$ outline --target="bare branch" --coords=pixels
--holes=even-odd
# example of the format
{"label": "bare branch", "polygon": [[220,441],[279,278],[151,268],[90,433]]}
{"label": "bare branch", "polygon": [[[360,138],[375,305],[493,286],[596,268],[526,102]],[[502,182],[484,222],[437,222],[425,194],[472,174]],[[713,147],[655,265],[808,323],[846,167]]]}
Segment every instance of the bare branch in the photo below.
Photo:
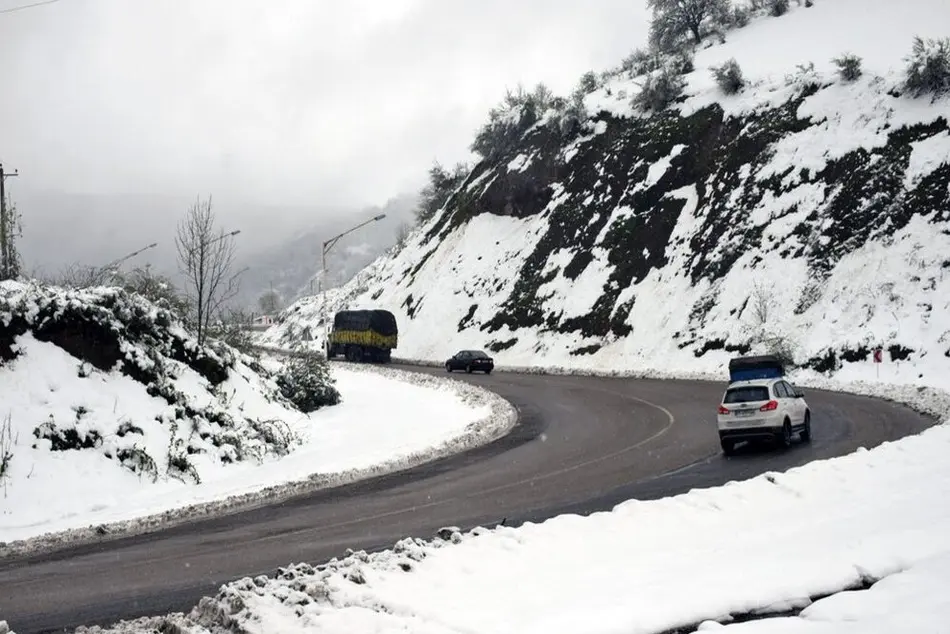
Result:
{"label": "bare branch", "polygon": [[232,274],[236,246],[231,235],[215,229],[215,217],[210,196],[205,203],[199,199],[191,206],[179,225],[175,242],[181,271],[186,278],[193,301],[194,313],[193,318],[199,343],[204,343],[211,321],[218,317],[224,304],[234,297],[238,291],[237,274]]}

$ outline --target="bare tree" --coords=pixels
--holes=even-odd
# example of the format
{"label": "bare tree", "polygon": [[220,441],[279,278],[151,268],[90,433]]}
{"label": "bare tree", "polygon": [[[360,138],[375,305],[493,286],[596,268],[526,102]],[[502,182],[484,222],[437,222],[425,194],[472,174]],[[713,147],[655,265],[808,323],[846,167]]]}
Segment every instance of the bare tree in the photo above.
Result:
{"label": "bare tree", "polygon": [[750,299],[750,307],[752,311],[753,323],[757,326],[763,327],[768,324],[773,312],[774,300],[768,287],[760,282],[754,283]]}
{"label": "bare tree", "polygon": [[239,289],[238,274],[232,273],[235,251],[233,237],[238,231],[225,233],[215,228],[215,218],[210,195],[207,201],[196,200],[179,224],[176,239],[176,245],[180,267],[190,291],[194,325],[199,344],[204,344],[211,321],[219,315],[224,304],[235,296]]}

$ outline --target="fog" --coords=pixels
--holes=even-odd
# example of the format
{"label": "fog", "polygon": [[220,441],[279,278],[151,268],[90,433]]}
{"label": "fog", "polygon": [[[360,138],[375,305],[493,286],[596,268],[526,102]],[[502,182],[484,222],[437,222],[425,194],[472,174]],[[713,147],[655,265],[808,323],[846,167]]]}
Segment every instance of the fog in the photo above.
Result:
{"label": "fog", "polygon": [[[21,174],[8,182],[10,196],[22,212],[27,266],[47,267],[78,259],[108,261],[155,240],[170,248],[176,221],[197,196],[213,195],[221,224],[242,229],[238,247],[252,251],[270,248],[335,216],[355,213],[419,189],[433,160],[448,164],[468,159],[472,135],[507,88],[544,81],[557,92],[568,93],[583,72],[611,67],[646,38],[645,0],[521,0],[513,4],[494,0],[268,0],[60,0],[0,16],[0,162]],[[0,10],[28,3],[32,0],[0,0]]]}

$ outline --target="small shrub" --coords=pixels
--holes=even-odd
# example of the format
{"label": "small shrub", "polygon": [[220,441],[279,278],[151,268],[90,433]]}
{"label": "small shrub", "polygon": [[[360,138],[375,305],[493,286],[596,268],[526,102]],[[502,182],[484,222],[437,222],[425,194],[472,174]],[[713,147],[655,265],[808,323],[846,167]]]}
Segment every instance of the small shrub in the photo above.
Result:
{"label": "small shrub", "polygon": [[198,472],[185,453],[170,453],[168,457],[168,475],[186,483],[186,477],[191,479],[194,484],[200,484],[201,480]]}
{"label": "small shrub", "polygon": [[282,395],[304,413],[310,413],[322,407],[336,405],[342,398],[335,386],[335,381],[330,374],[329,365],[317,353],[306,352],[289,360],[275,378]]}
{"label": "small shrub", "polygon": [[731,95],[740,91],[743,87],[745,83],[741,69],[737,61],[733,58],[720,66],[711,68],[712,73],[718,85],[727,95]]}
{"label": "small shrub", "polygon": [[622,60],[621,66],[621,70],[627,73],[629,77],[634,77],[651,73],[661,68],[662,65],[660,52],[642,49],[636,49],[628,56]]}
{"label": "small shrub", "polygon": [[250,422],[251,427],[258,433],[261,439],[276,455],[281,456],[289,454],[293,445],[297,444],[298,439],[289,426],[283,421],[276,419],[262,421],[254,420]]}
{"label": "small shrub", "polygon": [[792,86],[796,85],[803,89],[818,88],[821,84],[821,79],[815,70],[813,61],[809,63],[796,65],[796,72],[785,76],[786,85]]}
{"label": "small shrub", "polygon": [[153,481],[157,480],[158,474],[157,467],[152,457],[145,451],[136,445],[130,448],[122,448],[117,451],[116,457],[122,466],[137,474],[150,476]]}
{"label": "small shrub", "polygon": [[515,91],[509,91],[501,104],[490,110],[488,122],[478,131],[470,149],[484,159],[494,159],[515,147],[525,132],[535,124],[553,104],[554,96],[544,84],[538,84],[533,91],[526,91],[520,87]]}
{"label": "small shrub", "polygon": [[795,343],[789,338],[783,335],[773,335],[766,338],[764,342],[767,354],[773,355],[780,359],[787,371],[792,370],[797,368]]}
{"label": "small shrub", "polygon": [[254,359],[258,358],[258,354],[251,331],[246,327],[252,322],[251,317],[242,311],[232,310],[226,318],[211,328],[209,335],[248,356]]}
{"label": "small shrub", "polygon": [[144,431],[130,421],[126,420],[120,424],[117,430],[116,435],[120,437],[124,437],[129,434],[144,435]]}
{"label": "small shrub", "polygon": [[860,77],[862,73],[862,58],[853,54],[845,54],[832,60],[837,67],[839,76],[846,81],[854,81]]}
{"label": "small shrub", "polygon": [[671,72],[669,68],[664,68],[652,74],[648,75],[641,88],[640,92],[634,97],[633,104],[636,107],[646,111],[654,111],[658,112],[663,110],[681,96],[685,88],[686,81],[681,75]]}
{"label": "small shrub", "polygon": [[735,28],[742,28],[748,25],[751,20],[751,9],[747,6],[739,5],[733,7],[728,19]]}
{"label": "small shrub", "polygon": [[679,51],[670,59],[669,64],[671,71],[679,75],[685,75],[694,71],[695,67],[693,55],[691,51],[687,49],[683,49]]}
{"label": "small shrub", "polygon": [[813,6],[813,0],[805,0],[804,5],[807,8],[809,8]]}
{"label": "small shrub", "polygon": [[600,81],[596,73],[592,71],[587,71],[580,79],[577,87],[575,91],[576,94],[587,95],[597,90],[600,86]]}
{"label": "small shrub", "polygon": [[772,16],[779,17],[788,12],[789,6],[789,0],[769,0],[769,11]]}
{"label": "small shrub", "polygon": [[937,40],[931,39],[925,40],[919,37],[915,37],[912,52],[906,59],[907,64],[905,86],[914,96],[920,96],[928,93],[938,96],[950,90],[950,39],[943,39]]}
{"label": "small shrub", "polygon": [[75,427],[58,428],[50,415],[50,420],[35,427],[33,434],[38,439],[46,439],[51,441],[51,451],[62,451],[88,449],[100,446],[103,439],[97,430],[89,430],[81,434]]}

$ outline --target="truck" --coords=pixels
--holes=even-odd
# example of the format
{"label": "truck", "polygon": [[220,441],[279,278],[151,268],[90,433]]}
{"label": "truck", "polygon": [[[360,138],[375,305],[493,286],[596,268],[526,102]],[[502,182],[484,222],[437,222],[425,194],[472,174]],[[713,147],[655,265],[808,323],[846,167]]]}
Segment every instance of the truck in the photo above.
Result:
{"label": "truck", "polygon": [[379,309],[366,310],[346,310],[337,312],[334,317],[332,328],[327,337],[326,348],[327,359],[343,356],[346,360],[356,362],[371,362],[390,363],[392,350],[398,346],[398,330],[395,317],[390,311]]}

